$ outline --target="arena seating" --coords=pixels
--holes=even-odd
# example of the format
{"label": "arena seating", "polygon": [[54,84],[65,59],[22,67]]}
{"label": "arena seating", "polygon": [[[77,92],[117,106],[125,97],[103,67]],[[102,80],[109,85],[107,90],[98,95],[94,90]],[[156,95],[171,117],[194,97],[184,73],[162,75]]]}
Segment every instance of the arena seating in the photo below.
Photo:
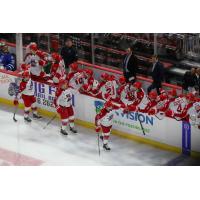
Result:
{"label": "arena seating", "polygon": [[[125,50],[128,46],[133,45],[137,57],[139,61],[139,74],[145,77],[149,76],[150,69],[150,65],[149,59],[153,53],[154,45],[154,34],[124,33],[104,33],[99,34],[95,33],[94,36],[94,42],[95,64],[114,69],[120,69]],[[174,84],[181,85],[182,81],[183,74],[192,67],[197,66],[197,63],[192,60],[190,61],[185,52],[192,44],[184,44],[184,39],[185,35],[189,38],[191,37],[195,37],[195,34],[179,34],[176,33],[172,34],[167,33],[163,34],[157,34],[158,52],[160,59],[164,66],[166,70],[166,82]],[[27,34],[23,34],[23,44],[25,45],[31,42],[36,42],[39,46],[40,49],[47,51],[59,51],[64,44],[65,38],[70,37],[72,38],[75,45],[78,50],[80,60],[90,63],[92,63],[91,38],[91,34],[83,34],[79,33],[73,34],[60,33],[62,34],[55,33],[49,34]],[[0,37],[12,42],[14,39],[14,34],[1,34]],[[50,44],[48,47],[48,40],[50,40]],[[196,45],[194,49],[197,49]]]}

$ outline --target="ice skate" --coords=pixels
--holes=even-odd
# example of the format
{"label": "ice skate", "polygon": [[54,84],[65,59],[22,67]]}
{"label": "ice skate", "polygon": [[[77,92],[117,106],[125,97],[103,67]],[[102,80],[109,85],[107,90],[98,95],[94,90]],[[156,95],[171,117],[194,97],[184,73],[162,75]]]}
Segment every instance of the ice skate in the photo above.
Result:
{"label": "ice skate", "polygon": [[104,144],[103,147],[104,150],[109,151],[112,149],[107,145],[109,144]]}
{"label": "ice skate", "polygon": [[36,119],[41,119],[43,117],[37,114],[34,114],[33,112],[33,118]]}
{"label": "ice skate", "polygon": [[74,128],[70,127],[70,131],[73,133],[77,133],[77,130],[73,127]]}
{"label": "ice skate", "polygon": [[67,131],[61,128],[60,133],[63,135],[68,135],[68,133],[66,132]]}
{"label": "ice skate", "polygon": [[29,122],[29,124],[32,120],[28,117],[24,117],[24,121]]}

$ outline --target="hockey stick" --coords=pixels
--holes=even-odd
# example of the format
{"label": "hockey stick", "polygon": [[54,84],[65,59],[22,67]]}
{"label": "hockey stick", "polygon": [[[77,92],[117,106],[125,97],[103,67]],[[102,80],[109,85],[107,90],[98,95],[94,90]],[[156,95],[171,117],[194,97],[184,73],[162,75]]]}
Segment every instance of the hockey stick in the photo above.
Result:
{"label": "hockey stick", "polygon": [[144,128],[141,121],[140,122],[139,114],[138,116],[138,120],[140,123],[141,128],[144,136],[145,134],[146,136],[144,129]]}
{"label": "hockey stick", "polygon": [[13,116],[13,121],[16,122],[17,122],[17,118],[16,120],[15,116],[18,110],[18,106],[15,106],[15,108]]}
{"label": "hockey stick", "polygon": [[100,138],[99,131],[97,137],[98,135],[98,147],[99,157],[100,155]]}
{"label": "hockey stick", "polygon": [[[97,132],[97,136],[98,148],[99,158],[101,153],[100,146],[100,134],[101,133]],[[97,115],[98,113],[96,112],[98,112],[96,107],[95,111]]]}
{"label": "hockey stick", "polygon": [[157,119],[161,120],[163,119],[161,119],[156,115],[154,115]]}
{"label": "hockey stick", "polygon": [[162,120],[165,118],[160,119],[162,118],[159,118],[156,114],[154,115],[157,119]]}
{"label": "hockey stick", "polygon": [[43,129],[47,129],[45,128],[56,118],[57,114],[55,114],[47,123],[43,128]]}

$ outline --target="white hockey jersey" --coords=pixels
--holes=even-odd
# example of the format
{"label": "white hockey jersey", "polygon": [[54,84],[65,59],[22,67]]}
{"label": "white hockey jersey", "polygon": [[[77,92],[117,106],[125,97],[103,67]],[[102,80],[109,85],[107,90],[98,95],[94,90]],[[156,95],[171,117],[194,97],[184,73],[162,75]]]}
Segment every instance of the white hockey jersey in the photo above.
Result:
{"label": "white hockey jersey", "polygon": [[21,81],[19,88],[19,92],[17,96],[18,99],[20,99],[22,94],[29,96],[34,96],[34,91],[33,82],[30,78],[28,81],[28,82]]}
{"label": "white hockey jersey", "polygon": [[186,98],[184,97],[179,97],[174,100],[174,101],[170,103],[169,108],[171,110],[172,110],[174,114],[180,114],[188,103],[187,102]]}
{"label": "white hockey jersey", "polygon": [[60,90],[57,92],[56,93],[56,105],[59,106],[68,107],[72,106],[72,93],[70,88],[69,88],[65,90]]}
{"label": "white hockey jersey", "polygon": [[107,127],[111,126],[113,121],[114,113],[114,111],[113,110],[109,111],[108,112],[105,108],[103,109],[102,109],[99,115],[99,118],[97,122],[97,125],[101,125]]}
{"label": "white hockey jersey", "polygon": [[107,100],[106,96],[109,95],[109,97],[112,97],[110,98],[115,99],[117,96],[117,91],[118,85],[116,81],[114,80],[112,81],[108,81],[103,85],[100,87],[100,92],[102,96],[103,99],[106,100]]}
{"label": "white hockey jersey", "polygon": [[31,74],[35,75],[36,76],[40,76],[41,71],[42,73],[42,68],[39,64],[39,60],[40,60],[39,56],[32,54],[30,54],[26,56],[25,62],[26,64],[30,64],[30,70]]}
{"label": "white hockey jersey", "polygon": [[196,126],[200,126],[200,110],[196,110],[195,106],[196,108],[196,106],[200,106],[200,102],[195,102],[197,103],[194,103],[192,107],[188,110],[188,113],[190,117],[189,116],[189,120],[191,124],[191,125]]}
{"label": "white hockey jersey", "polygon": [[83,72],[80,71],[80,72],[73,73],[71,76],[69,73],[70,78],[69,79],[69,85],[73,88],[77,90],[79,90],[81,86],[85,83],[85,77],[83,73]]}

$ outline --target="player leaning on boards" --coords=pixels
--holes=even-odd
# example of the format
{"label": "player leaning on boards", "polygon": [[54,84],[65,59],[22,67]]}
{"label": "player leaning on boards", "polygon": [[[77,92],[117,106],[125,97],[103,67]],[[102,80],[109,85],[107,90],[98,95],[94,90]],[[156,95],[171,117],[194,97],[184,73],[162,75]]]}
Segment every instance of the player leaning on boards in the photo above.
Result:
{"label": "player leaning on boards", "polygon": [[61,128],[60,133],[64,135],[68,135],[66,129],[69,122],[70,131],[74,133],[77,133],[77,131],[74,126],[74,111],[72,105],[72,94],[71,89],[69,86],[68,81],[63,79],[59,81],[59,84],[56,92],[55,99],[54,101],[57,112],[60,116],[62,125],[61,124]]}
{"label": "player leaning on boards", "polygon": [[38,119],[39,119],[42,117],[37,114],[36,99],[34,95],[33,82],[31,80],[29,71],[24,71],[22,74],[22,80],[21,80],[19,88],[19,92],[17,96],[14,100],[14,105],[17,106],[18,106],[19,102],[18,102],[21,97],[24,103],[25,108],[24,109],[24,119],[26,122],[30,122],[32,121],[29,116],[30,109],[32,109],[33,113],[33,118]]}

